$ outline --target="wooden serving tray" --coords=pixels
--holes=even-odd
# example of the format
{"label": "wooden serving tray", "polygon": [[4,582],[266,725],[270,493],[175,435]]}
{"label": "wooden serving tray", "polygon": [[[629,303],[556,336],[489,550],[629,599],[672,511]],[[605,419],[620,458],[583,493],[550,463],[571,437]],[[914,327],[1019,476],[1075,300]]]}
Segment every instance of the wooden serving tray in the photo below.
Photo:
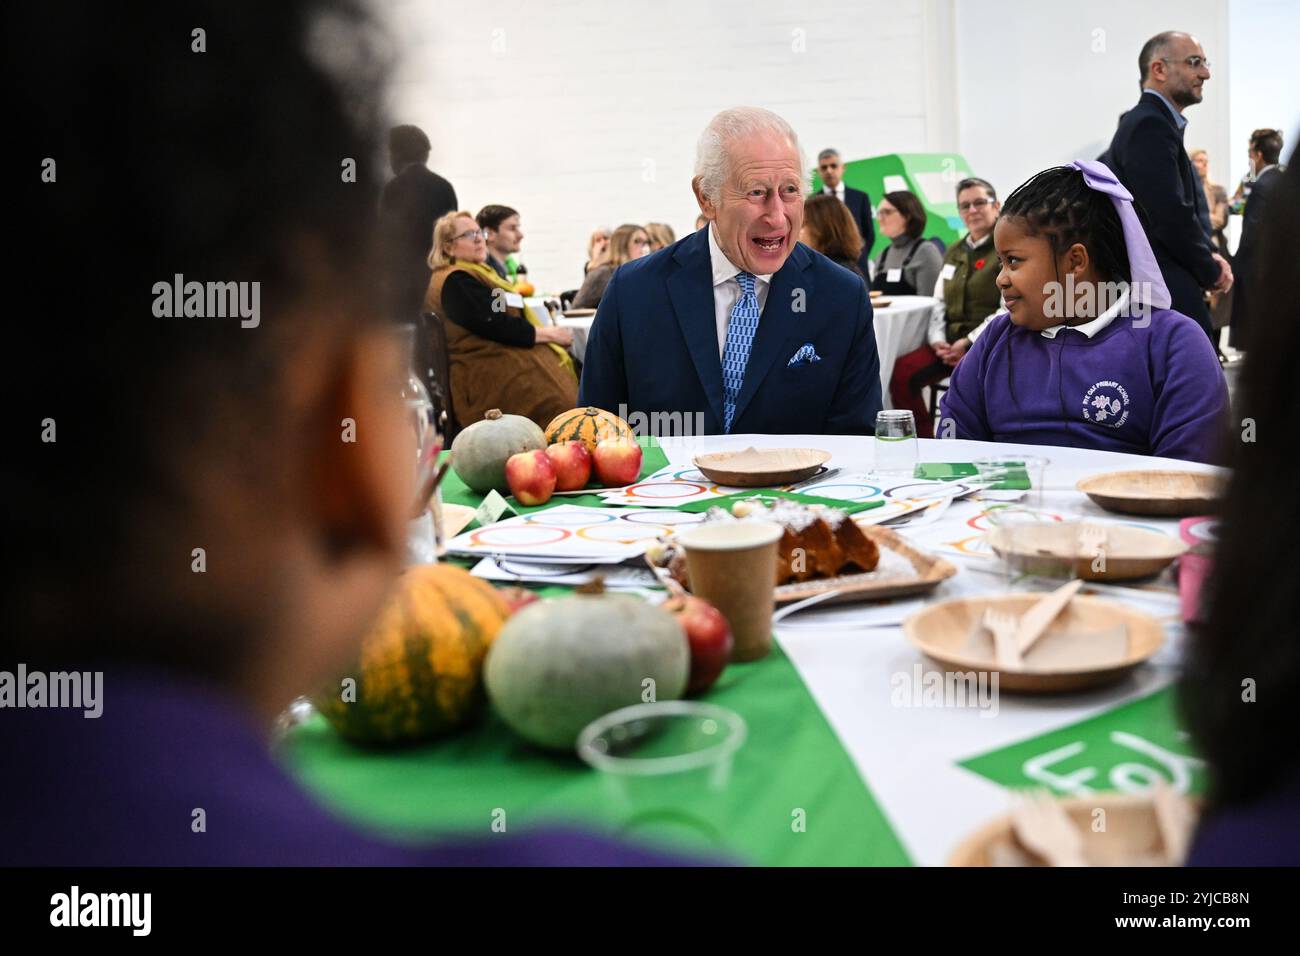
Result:
{"label": "wooden serving tray", "polygon": [[[775,603],[778,607],[829,592],[836,592],[834,596],[819,602],[819,606],[887,599],[924,593],[934,589],[938,584],[957,573],[957,568],[949,562],[914,547],[895,531],[885,527],[857,522],[863,533],[876,543],[881,553],[881,561],[875,571],[820,579],[777,586],[774,591]],[[676,586],[667,569],[653,564],[647,560],[657,578],[670,588]]]}

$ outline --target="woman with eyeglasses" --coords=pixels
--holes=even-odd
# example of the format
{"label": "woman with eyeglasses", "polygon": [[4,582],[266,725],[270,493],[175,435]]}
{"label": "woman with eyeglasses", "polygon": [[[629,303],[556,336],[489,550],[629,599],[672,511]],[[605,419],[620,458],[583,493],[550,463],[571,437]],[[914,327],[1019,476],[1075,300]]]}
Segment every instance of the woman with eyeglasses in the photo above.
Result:
{"label": "woman with eyeglasses", "polygon": [[572,342],[572,330],[548,324],[529,307],[523,298],[487,264],[486,236],[471,213],[462,211],[445,214],[435,225],[429,264],[433,271],[425,301],[426,308],[443,319],[448,345],[452,407],[462,427],[481,420],[490,408],[526,417],[543,427],[556,415],[577,404],[577,380],[573,358],[565,350]]}
{"label": "woman with eyeglasses", "polygon": [[896,360],[891,383],[891,400],[896,408],[913,410],[919,436],[933,437],[933,424],[921,391],[948,377],[986,323],[999,310],[1001,298],[996,284],[998,257],[993,245],[993,228],[1001,208],[994,187],[983,179],[968,177],[958,183],[956,193],[959,214],[968,230],[967,235],[946,251],[932,294],[943,302],[931,317],[927,345]]}
{"label": "woman with eyeglasses", "polygon": [[635,224],[624,224],[615,229],[610,239],[606,261],[588,272],[580,289],[573,302],[573,308],[597,308],[613,273],[621,264],[651,253],[651,240],[645,228]]}

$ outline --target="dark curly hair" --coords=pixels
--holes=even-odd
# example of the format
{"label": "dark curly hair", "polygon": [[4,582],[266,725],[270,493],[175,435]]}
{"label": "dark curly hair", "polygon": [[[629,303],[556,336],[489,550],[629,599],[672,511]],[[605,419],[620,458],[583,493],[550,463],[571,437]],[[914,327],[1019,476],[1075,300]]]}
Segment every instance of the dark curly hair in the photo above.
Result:
{"label": "dark curly hair", "polygon": [[[201,587],[187,565],[195,526],[224,502],[241,501],[261,515],[268,537],[292,490],[287,466],[305,441],[288,376],[307,349],[336,349],[387,326],[375,300],[372,236],[386,124],[381,105],[389,67],[380,27],[353,0],[181,0],[128,19],[110,5],[50,3],[7,6],[5,76],[12,141],[24,146],[4,152],[11,203],[11,283],[4,386],[11,451],[0,470],[1,534],[21,563],[4,576],[0,655],[6,660],[133,659],[217,675],[237,662],[252,609],[274,605],[276,583],[268,579],[249,589],[249,608],[192,612]],[[152,288],[181,274],[186,282],[259,283],[261,325],[243,329],[238,320],[157,316]]]}

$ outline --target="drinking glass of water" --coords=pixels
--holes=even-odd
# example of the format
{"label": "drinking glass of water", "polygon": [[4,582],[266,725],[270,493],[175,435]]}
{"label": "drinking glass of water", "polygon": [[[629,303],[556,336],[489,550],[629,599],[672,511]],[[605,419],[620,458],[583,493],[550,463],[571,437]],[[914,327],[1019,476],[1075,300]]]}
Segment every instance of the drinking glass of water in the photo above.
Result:
{"label": "drinking glass of water", "polygon": [[918,459],[918,444],[915,420],[911,410],[891,409],[878,412],[875,431],[875,473],[882,475],[912,476]]}

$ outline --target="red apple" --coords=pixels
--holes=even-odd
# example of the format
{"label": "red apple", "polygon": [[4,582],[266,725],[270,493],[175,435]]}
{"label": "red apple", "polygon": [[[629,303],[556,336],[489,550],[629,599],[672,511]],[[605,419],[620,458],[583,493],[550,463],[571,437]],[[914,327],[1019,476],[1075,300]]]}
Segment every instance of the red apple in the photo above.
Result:
{"label": "red apple", "polygon": [[595,471],[599,482],[606,487],[619,487],[635,482],[640,473],[642,461],[642,449],[638,443],[623,438],[610,438],[598,442],[593,455]]}
{"label": "red apple", "polygon": [[725,618],[718,609],[703,599],[689,595],[679,595],[669,599],[663,606],[675,615],[686,634],[690,648],[691,662],[687,694],[700,693],[713,685],[728,663],[733,645],[733,636]]}
{"label": "red apple", "polygon": [[505,467],[507,483],[513,496],[523,505],[530,506],[543,504],[549,501],[556,485],[557,475],[549,457],[543,450],[539,449],[515,454],[508,458]]}
{"label": "red apple", "polygon": [[506,600],[512,614],[516,613],[529,604],[539,601],[540,597],[536,592],[529,589],[517,586],[507,586],[497,588],[498,593]]}
{"label": "red apple", "polygon": [[590,479],[592,468],[592,457],[584,442],[572,440],[549,445],[545,451],[553,466],[557,476],[556,490],[561,491],[577,490],[586,486]]}

